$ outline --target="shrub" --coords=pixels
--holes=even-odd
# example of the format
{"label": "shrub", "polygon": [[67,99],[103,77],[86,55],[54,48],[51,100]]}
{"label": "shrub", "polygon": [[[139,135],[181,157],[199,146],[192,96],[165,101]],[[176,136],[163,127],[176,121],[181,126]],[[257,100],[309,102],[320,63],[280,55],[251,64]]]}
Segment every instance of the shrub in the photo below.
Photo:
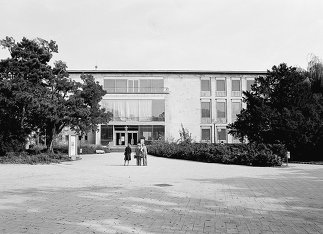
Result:
{"label": "shrub", "polygon": [[0,157],[0,163],[5,164],[44,164],[55,163],[59,163],[63,161],[69,161],[71,160],[67,155],[63,154],[49,154],[45,153],[35,154],[29,154],[26,152],[8,152],[4,157]]}
{"label": "shrub", "polygon": [[283,145],[245,144],[216,144],[194,143],[183,142],[179,144],[160,141],[156,141],[147,147],[149,154],[162,157],[191,160],[205,162],[246,165],[261,166],[280,166],[282,163],[281,157],[282,159],[287,151]]}
{"label": "shrub", "polygon": [[100,145],[90,144],[86,144],[79,146],[78,150],[80,154],[80,150],[79,149],[82,149],[82,154],[95,154],[96,152],[96,150],[104,150],[105,153],[109,153],[110,151],[110,149],[108,147]]}

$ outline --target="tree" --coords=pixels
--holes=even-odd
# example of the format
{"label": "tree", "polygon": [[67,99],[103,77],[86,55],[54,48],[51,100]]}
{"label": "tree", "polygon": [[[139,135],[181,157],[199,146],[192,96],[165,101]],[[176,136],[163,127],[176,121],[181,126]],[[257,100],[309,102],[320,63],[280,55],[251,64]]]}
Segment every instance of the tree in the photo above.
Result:
{"label": "tree", "polygon": [[311,80],[313,91],[317,93],[319,92],[323,94],[323,66],[322,62],[319,57],[316,56],[312,54],[310,57],[310,61],[308,62],[308,66],[307,70],[310,78]]}
{"label": "tree", "polygon": [[[278,66],[274,66],[271,71],[267,71],[267,76],[256,78],[255,83],[252,87],[250,92],[244,92],[244,101],[247,105],[247,108],[242,110],[236,121],[228,126],[229,133],[241,139],[247,138],[250,142],[263,143],[284,143],[298,158],[308,159],[316,153],[318,153],[318,149],[323,138],[322,130],[323,128],[323,101],[322,96],[315,95],[312,89],[311,79],[308,72],[300,71],[294,67],[288,67],[285,63]],[[305,149],[309,152],[313,155],[304,155]]]}
{"label": "tree", "polygon": [[[58,47],[54,41],[48,41],[41,39],[30,40],[23,38],[21,42],[17,43],[11,38],[7,37],[6,39],[0,41],[1,45],[10,51],[11,58],[0,61],[0,103],[2,104],[0,109],[1,127],[5,127],[7,120],[15,123],[14,127],[7,129],[6,134],[2,134],[8,142],[11,135],[11,140],[16,138],[12,136],[20,136],[22,146],[29,133],[35,131],[39,131],[46,134],[46,141],[48,150],[52,151],[52,143],[56,136],[61,132],[64,127],[68,126],[77,132],[82,134],[87,131],[96,130],[96,126],[101,123],[107,123],[111,118],[112,114],[100,108],[99,104],[105,92],[92,76],[84,74],[81,78],[82,83],[71,80],[68,76],[67,68],[66,64],[61,61],[55,62],[53,68],[48,64],[52,58],[52,54],[58,52]],[[3,117],[6,121],[2,121]]]}

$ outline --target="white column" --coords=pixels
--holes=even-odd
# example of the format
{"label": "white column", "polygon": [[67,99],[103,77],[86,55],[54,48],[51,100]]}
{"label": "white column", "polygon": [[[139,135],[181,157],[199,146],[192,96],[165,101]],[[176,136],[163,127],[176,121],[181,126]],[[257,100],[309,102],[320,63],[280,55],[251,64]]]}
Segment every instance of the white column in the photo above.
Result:
{"label": "white column", "polygon": [[97,145],[101,145],[101,125],[98,125],[98,129],[95,133],[95,144]]}

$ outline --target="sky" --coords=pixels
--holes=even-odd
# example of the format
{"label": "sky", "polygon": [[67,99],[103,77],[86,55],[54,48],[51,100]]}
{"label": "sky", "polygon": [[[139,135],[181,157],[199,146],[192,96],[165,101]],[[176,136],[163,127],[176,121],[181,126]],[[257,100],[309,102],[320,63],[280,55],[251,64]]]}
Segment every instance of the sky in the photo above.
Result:
{"label": "sky", "polygon": [[[0,39],[10,36],[19,41],[24,37],[31,39],[39,37],[48,40],[54,40],[58,45],[59,53],[54,55],[53,60],[61,60],[67,63],[68,69],[75,70],[99,69],[110,70],[203,70],[226,71],[264,71],[283,62],[291,66],[306,68],[311,53],[323,59],[323,0],[0,0]],[[7,58],[10,54],[5,50],[0,48],[0,59]]]}

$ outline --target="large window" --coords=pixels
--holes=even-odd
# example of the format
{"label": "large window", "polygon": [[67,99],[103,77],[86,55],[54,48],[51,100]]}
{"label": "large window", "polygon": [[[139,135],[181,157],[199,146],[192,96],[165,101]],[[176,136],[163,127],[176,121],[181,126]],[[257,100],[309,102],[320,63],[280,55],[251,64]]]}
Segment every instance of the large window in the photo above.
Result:
{"label": "large window", "polygon": [[159,125],[148,125],[142,126],[143,125],[139,126],[139,138],[146,138],[144,139],[149,141],[153,140],[159,140],[164,138],[165,130],[165,126]]}
{"label": "large window", "polygon": [[232,109],[232,117],[231,121],[233,122],[236,121],[237,117],[237,114],[240,114],[241,108],[241,102],[240,100],[238,101],[232,101],[231,105]]}
{"label": "large window", "polygon": [[201,102],[201,117],[202,123],[210,123],[211,121],[211,102]]}
{"label": "large window", "polygon": [[114,93],[115,91],[116,83],[115,85],[116,81],[115,79],[105,79],[104,82],[104,89],[109,93]]}
{"label": "large window", "polygon": [[155,121],[164,121],[165,119],[165,100],[152,100],[152,120]]}
{"label": "large window", "polygon": [[113,121],[144,121],[142,122],[151,121],[165,121],[165,100],[159,99],[161,100],[143,100],[102,100],[101,105],[109,111],[113,113]]}
{"label": "large window", "polygon": [[108,145],[110,141],[111,143],[113,140],[113,126],[109,125],[101,125],[101,144],[104,145]]}
{"label": "large window", "polygon": [[201,141],[203,141],[210,142],[211,140],[211,127],[203,127],[201,130]]}
{"label": "large window", "polygon": [[216,101],[216,114],[217,114],[216,118],[216,122],[219,123],[226,123],[226,104],[225,100],[220,100],[222,101],[217,100],[219,101]]}

